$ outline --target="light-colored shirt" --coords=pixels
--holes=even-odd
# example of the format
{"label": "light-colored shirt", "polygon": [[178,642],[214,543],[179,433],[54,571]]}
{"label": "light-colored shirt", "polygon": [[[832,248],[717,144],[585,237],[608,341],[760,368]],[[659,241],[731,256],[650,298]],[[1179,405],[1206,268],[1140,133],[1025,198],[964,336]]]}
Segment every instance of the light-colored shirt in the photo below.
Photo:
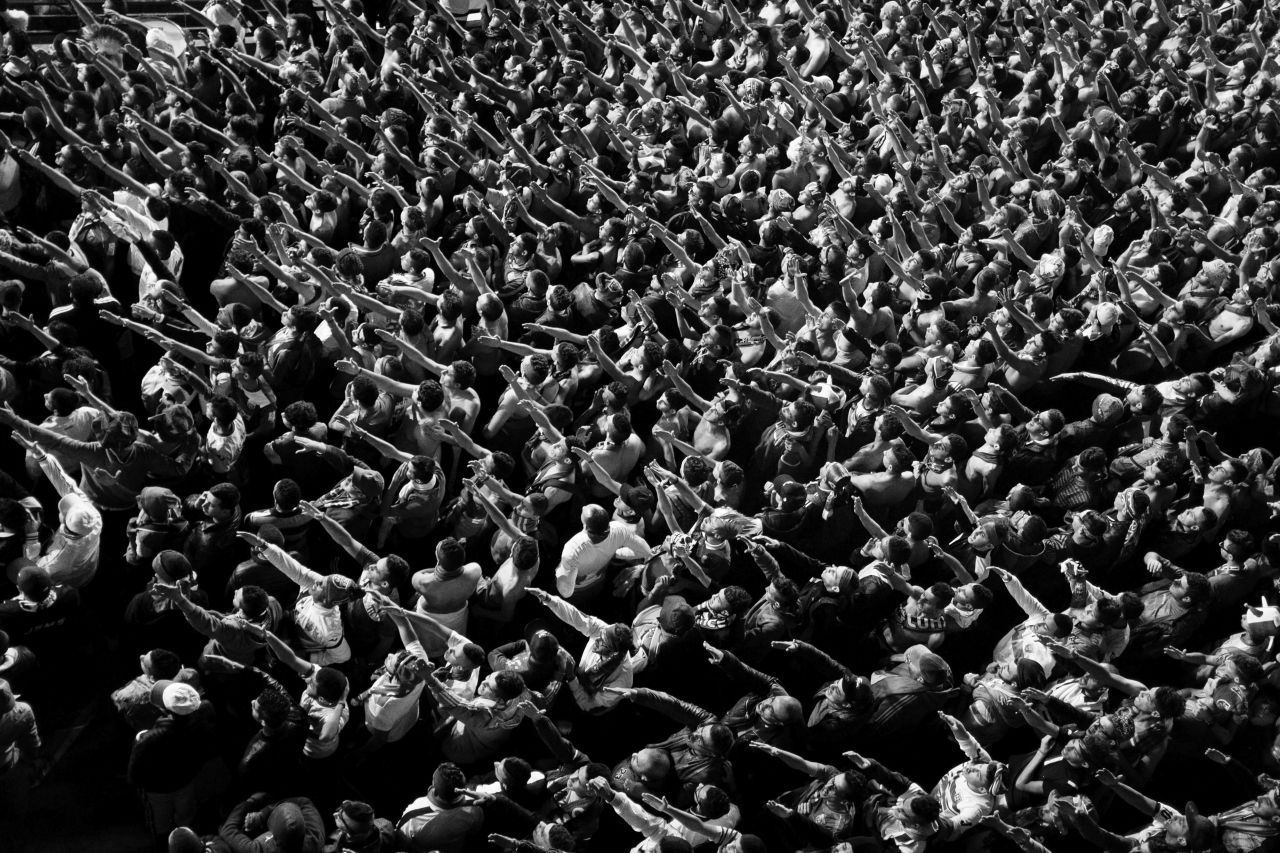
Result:
{"label": "light-colored shirt", "polygon": [[[349,720],[350,713],[347,701],[347,690],[343,696],[331,706],[304,692],[299,703],[308,720],[309,733],[303,747],[303,757],[317,759],[331,757],[338,750],[340,733]],[[313,664],[311,674],[317,672],[321,667]]]}
{"label": "light-colored shirt", "polygon": [[[604,658],[598,651],[600,635],[610,626],[604,620],[585,614],[562,598],[550,597],[543,600],[554,615],[567,625],[587,637],[588,642],[580,657],[578,668],[580,673],[594,671]],[[599,690],[591,693],[575,679],[568,685],[579,707],[587,711],[603,711],[615,707],[621,700],[620,695]],[[623,657],[618,665],[600,686],[607,687],[628,688],[633,686],[635,673],[641,669],[647,661],[642,651],[637,651]]]}
{"label": "light-colored shirt", "polygon": [[[87,406],[80,406],[66,416],[52,415],[44,420],[40,425],[45,428],[79,441],[90,441],[93,435],[95,424],[102,419],[102,414],[97,409]],[[58,460],[70,476],[78,476],[80,472],[80,462],[54,449],[47,451]]]}
{"label": "light-colored shirt", "polygon": [[604,580],[605,569],[621,548],[629,548],[636,557],[647,558],[653,553],[647,543],[621,524],[610,521],[609,532],[601,542],[593,544],[585,530],[581,531],[570,538],[563,547],[560,564],[556,570],[556,589],[561,596],[567,598]]}
{"label": "light-colored shirt", "polygon": [[[403,738],[418,722],[420,701],[425,684],[420,681],[408,694],[402,696],[374,693],[370,693],[365,702],[365,726],[371,732],[384,732],[388,743],[394,743]],[[395,677],[390,674],[383,674],[373,685],[373,689],[394,689]]]}
{"label": "light-colored shirt", "polygon": [[211,423],[206,436],[206,451],[211,467],[215,473],[224,474],[229,472],[239,459],[244,447],[246,436],[246,428],[242,415],[236,414],[230,433],[224,435],[216,430]]}
{"label": "light-colored shirt", "polygon": [[46,454],[40,461],[40,467],[61,497],[60,510],[63,516],[74,513],[82,523],[89,523],[85,533],[73,534],[60,523],[43,554],[36,562],[48,571],[54,584],[64,585],[79,588],[89,583],[95,575],[99,564],[100,543],[103,523],[101,513],[63,468],[57,458]]}
{"label": "light-colored shirt", "polygon": [[34,758],[41,745],[36,719],[33,710],[27,703],[19,701],[7,712],[0,715],[0,772],[11,769],[23,755],[29,758]]}
{"label": "light-colored shirt", "polygon": [[319,666],[344,663],[351,658],[351,650],[346,638],[339,606],[323,606],[312,597],[311,590],[324,581],[325,576],[306,567],[278,546],[269,543],[265,550],[266,559],[284,575],[299,585],[301,592],[294,606],[293,617],[303,647],[310,661]]}
{"label": "light-colored shirt", "polygon": [[[658,853],[663,838],[672,837],[684,839],[694,846],[707,841],[716,840],[719,836],[695,831],[661,815],[655,814],[642,807],[625,794],[615,793],[610,803],[620,818],[645,838],[633,847],[631,853]],[[707,822],[711,826],[721,830],[732,832],[740,817],[740,811],[737,805],[731,804],[729,811],[723,815]]]}

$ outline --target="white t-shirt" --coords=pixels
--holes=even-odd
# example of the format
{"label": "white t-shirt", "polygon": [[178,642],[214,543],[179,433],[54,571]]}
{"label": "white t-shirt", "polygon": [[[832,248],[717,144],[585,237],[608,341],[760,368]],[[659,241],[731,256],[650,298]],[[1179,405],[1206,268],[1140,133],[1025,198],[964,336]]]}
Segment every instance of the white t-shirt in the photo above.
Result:
{"label": "white t-shirt", "polygon": [[[349,720],[350,715],[346,693],[332,706],[325,705],[308,692],[304,692],[299,704],[308,719],[309,733],[303,749],[303,756],[312,759],[322,759],[334,755],[338,749],[340,733]],[[313,664],[310,675],[316,673],[321,667]]]}

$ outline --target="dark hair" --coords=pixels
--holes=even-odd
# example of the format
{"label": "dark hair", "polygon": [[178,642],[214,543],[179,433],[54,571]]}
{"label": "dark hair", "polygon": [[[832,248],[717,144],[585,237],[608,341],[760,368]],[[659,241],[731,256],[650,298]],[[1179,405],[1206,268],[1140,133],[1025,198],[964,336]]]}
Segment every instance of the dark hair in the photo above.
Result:
{"label": "dark hair", "polygon": [[174,652],[161,648],[151,649],[148,655],[153,676],[158,680],[167,680],[175,678],[178,674],[182,667],[180,659]]}
{"label": "dark hair", "polygon": [[495,690],[501,699],[510,700],[519,697],[525,690],[525,684],[521,675],[513,670],[504,670],[494,674],[494,680]]}
{"label": "dark hair", "polygon": [[218,483],[210,487],[209,493],[218,500],[220,504],[227,506],[238,506],[241,498],[240,490],[233,484],[225,482]]}
{"label": "dark hair", "polygon": [[217,395],[210,400],[210,407],[213,420],[223,427],[234,422],[239,413],[236,403],[224,395]]}
{"label": "dark hair", "polygon": [[270,687],[261,691],[256,698],[258,714],[264,724],[273,728],[280,726],[286,722],[293,707],[292,700],[281,690],[275,687]]}
{"label": "dark hair", "polygon": [[242,602],[242,612],[252,620],[261,619],[267,612],[270,605],[270,596],[261,587],[250,584],[239,588]]}
{"label": "dark hair", "polygon": [[294,429],[300,432],[305,432],[317,423],[319,417],[313,403],[303,400],[289,404],[283,411],[283,417],[287,418]]}
{"label": "dark hair", "polygon": [[462,566],[466,559],[464,547],[459,540],[453,537],[446,537],[437,546],[441,567],[447,569],[456,568]]}
{"label": "dark hair", "polygon": [[910,802],[912,815],[919,820],[926,823],[931,823],[937,820],[941,812],[941,806],[938,800],[932,796],[921,795],[913,798]]}
{"label": "dark hair", "polygon": [[[1185,572],[1182,576],[1186,584],[1187,590],[1187,596],[1191,599],[1193,606],[1207,603],[1212,595],[1212,588],[1208,576],[1197,572]],[[1212,511],[1205,509],[1206,513]]]}

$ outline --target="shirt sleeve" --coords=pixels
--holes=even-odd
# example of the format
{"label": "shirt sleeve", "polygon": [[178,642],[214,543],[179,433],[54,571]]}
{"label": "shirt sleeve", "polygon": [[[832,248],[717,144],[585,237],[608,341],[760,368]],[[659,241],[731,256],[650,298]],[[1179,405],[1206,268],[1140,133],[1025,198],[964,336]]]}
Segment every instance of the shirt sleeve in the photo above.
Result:
{"label": "shirt sleeve", "polygon": [[1010,595],[1028,616],[1047,616],[1052,612],[1029,592],[1016,577],[1010,575],[1005,584]]}
{"label": "shirt sleeve", "polygon": [[68,475],[59,462],[53,455],[46,453],[39,460],[39,466],[55,489],[60,497],[73,494],[85,499],[84,494],[77,485]]}
{"label": "shirt sleeve", "polygon": [[610,803],[617,815],[634,830],[646,838],[667,832],[667,821],[663,818],[653,814],[638,805],[627,795],[620,793],[616,793]]}
{"label": "shirt sleeve", "polygon": [[572,595],[575,589],[580,568],[579,561],[581,554],[587,546],[585,542],[575,542],[567,543],[562,551],[560,562],[557,566],[555,572],[555,578],[556,588],[561,597],[566,598]]}
{"label": "shirt sleeve", "polygon": [[323,582],[325,576],[306,567],[278,546],[273,544],[267,544],[265,551],[265,555],[268,561],[283,574],[302,588],[307,589]]}
{"label": "shirt sleeve", "polygon": [[554,615],[567,625],[587,637],[591,637],[600,633],[607,627],[607,623],[600,619],[583,613],[567,601],[559,597],[546,597],[544,602]]}
{"label": "shirt sleeve", "polygon": [[622,545],[631,549],[637,557],[648,558],[652,556],[652,551],[649,545],[645,540],[634,533],[628,531]]}
{"label": "shirt sleeve", "polygon": [[29,759],[34,758],[42,745],[35,715],[31,708],[24,703],[18,703],[15,708],[18,721],[15,743],[21,752]]}

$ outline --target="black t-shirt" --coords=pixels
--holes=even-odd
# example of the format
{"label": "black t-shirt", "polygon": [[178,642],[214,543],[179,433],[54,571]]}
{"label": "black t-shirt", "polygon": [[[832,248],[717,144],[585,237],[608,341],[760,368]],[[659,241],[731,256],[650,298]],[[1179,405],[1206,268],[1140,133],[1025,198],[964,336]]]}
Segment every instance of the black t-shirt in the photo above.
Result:
{"label": "black t-shirt", "polygon": [[1060,756],[1044,762],[1041,773],[1044,795],[1047,796],[1051,793],[1056,793],[1060,796],[1071,796],[1079,794],[1088,795],[1097,785],[1092,771],[1086,768],[1076,767],[1067,762],[1065,758]]}
{"label": "black t-shirt", "polygon": [[73,641],[80,604],[79,592],[72,588],[58,587],[50,592],[52,600],[37,606],[16,598],[0,603],[0,628],[8,633],[11,641],[31,646],[36,652],[65,650]]}

